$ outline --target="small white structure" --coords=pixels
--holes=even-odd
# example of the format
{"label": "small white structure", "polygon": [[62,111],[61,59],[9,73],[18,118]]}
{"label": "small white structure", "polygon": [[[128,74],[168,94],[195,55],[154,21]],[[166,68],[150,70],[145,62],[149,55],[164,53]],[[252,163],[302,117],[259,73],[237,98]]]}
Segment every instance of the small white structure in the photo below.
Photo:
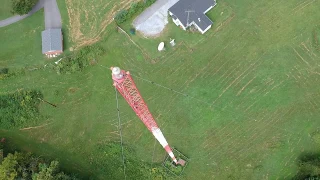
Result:
{"label": "small white structure", "polygon": [[172,47],[175,46],[175,39],[171,39],[170,37],[170,44]]}
{"label": "small white structure", "polygon": [[158,46],[158,51],[162,51],[165,50],[164,46],[164,42],[161,42]]}

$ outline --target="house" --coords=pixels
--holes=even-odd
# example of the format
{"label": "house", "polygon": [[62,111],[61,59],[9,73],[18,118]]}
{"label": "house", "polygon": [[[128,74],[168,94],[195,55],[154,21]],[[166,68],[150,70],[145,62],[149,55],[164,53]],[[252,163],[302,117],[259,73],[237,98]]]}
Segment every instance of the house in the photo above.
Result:
{"label": "house", "polygon": [[168,10],[170,15],[172,16],[173,21],[176,25],[181,27],[185,30],[189,27],[193,25],[203,34],[209,29],[210,29],[213,22],[204,14],[206,13],[210,10],[216,5],[216,1],[214,0],[180,0],[176,3]]}
{"label": "house", "polygon": [[44,54],[51,57],[51,56],[55,57],[56,55],[60,55],[63,51],[63,42],[62,33],[61,29],[47,29],[43,31],[42,32],[42,54]]}

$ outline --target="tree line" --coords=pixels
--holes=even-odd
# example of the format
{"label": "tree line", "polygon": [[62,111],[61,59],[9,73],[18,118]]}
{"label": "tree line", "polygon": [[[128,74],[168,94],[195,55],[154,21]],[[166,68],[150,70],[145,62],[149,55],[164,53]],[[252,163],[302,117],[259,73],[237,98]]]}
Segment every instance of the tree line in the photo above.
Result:
{"label": "tree line", "polygon": [[[57,160],[51,161],[38,157],[30,153],[15,152],[13,153],[8,153],[4,158],[0,158],[0,179],[5,180],[23,179],[28,180],[28,179],[37,180],[74,180],[78,179],[76,176],[68,174],[60,170],[59,163]],[[2,143],[0,145],[0,152],[3,147]]]}

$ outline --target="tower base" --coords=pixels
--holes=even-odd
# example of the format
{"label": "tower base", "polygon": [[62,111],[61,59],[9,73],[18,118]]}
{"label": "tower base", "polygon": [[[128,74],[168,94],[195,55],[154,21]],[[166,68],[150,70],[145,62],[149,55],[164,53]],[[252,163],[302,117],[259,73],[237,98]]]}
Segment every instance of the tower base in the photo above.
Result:
{"label": "tower base", "polygon": [[174,161],[173,163],[172,159],[171,159],[168,154],[163,162],[163,166],[165,167],[165,169],[174,174],[178,176],[180,176],[184,171],[189,162],[189,161],[188,157],[187,157],[179,151],[174,148],[172,148],[173,153],[175,154],[178,161],[177,165]]}

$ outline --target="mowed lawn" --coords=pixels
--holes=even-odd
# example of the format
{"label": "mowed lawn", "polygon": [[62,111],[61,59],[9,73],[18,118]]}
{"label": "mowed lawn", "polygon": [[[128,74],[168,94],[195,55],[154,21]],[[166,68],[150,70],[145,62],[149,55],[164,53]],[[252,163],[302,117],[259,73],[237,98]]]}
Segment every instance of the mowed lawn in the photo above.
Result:
{"label": "mowed lawn", "polygon": [[[208,14],[215,22],[214,26],[204,35],[182,31],[171,23],[159,39],[144,39],[139,35],[131,37],[139,47],[133,44],[124,34],[116,32],[113,27],[107,28],[105,35],[99,43],[106,51],[105,55],[96,59],[98,63],[81,72],[68,75],[57,75],[50,67],[36,71],[27,72],[25,76],[14,77],[0,81],[0,93],[13,92],[18,89],[38,89],[42,91],[46,100],[59,106],[55,108],[47,104],[41,104],[41,113],[48,118],[41,123],[42,127],[26,130],[1,131],[7,138],[12,148],[34,151],[38,154],[59,159],[65,169],[73,170],[82,175],[103,179],[110,173],[106,167],[99,167],[99,162],[108,159],[99,152],[99,145],[119,141],[115,91],[112,83],[109,66],[117,66],[130,71],[141,93],[170,144],[188,156],[191,160],[183,175],[182,179],[291,179],[297,172],[297,161],[301,155],[319,151],[319,145],[312,141],[312,134],[319,130],[320,104],[320,53],[315,34],[319,33],[320,1],[301,1],[295,0],[288,2],[272,0],[265,2],[249,0],[223,0]],[[140,121],[124,100],[120,96],[120,112],[125,146],[132,147],[136,153],[136,158],[157,166],[164,160],[165,152]],[[176,38],[177,45],[173,48],[168,46],[166,52],[156,52],[157,44],[162,41],[168,42],[170,38]],[[163,85],[162,87],[152,84],[147,80]],[[121,174],[122,163],[116,168]],[[164,87],[167,87],[182,93],[177,93]]]}
{"label": "mowed lawn", "polygon": [[15,68],[14,69],[26,67],[30,67],[38,65],[47,63],[45,60],[41,50],[41,33],[44,29],[44,15],[43,8],[33,15],[23,20],[10,25],[5,27],[0,28],[0,37],[1,41],[0,46],[0,67],[9,67],[9,69]]}
{"label": "mowed lawn", "polygon": [[13,14],[11,12],[11,0],[3,0],[1,1],[0,12],[0,20],[2,20],[11,17],[9,16],[13,16]]}

